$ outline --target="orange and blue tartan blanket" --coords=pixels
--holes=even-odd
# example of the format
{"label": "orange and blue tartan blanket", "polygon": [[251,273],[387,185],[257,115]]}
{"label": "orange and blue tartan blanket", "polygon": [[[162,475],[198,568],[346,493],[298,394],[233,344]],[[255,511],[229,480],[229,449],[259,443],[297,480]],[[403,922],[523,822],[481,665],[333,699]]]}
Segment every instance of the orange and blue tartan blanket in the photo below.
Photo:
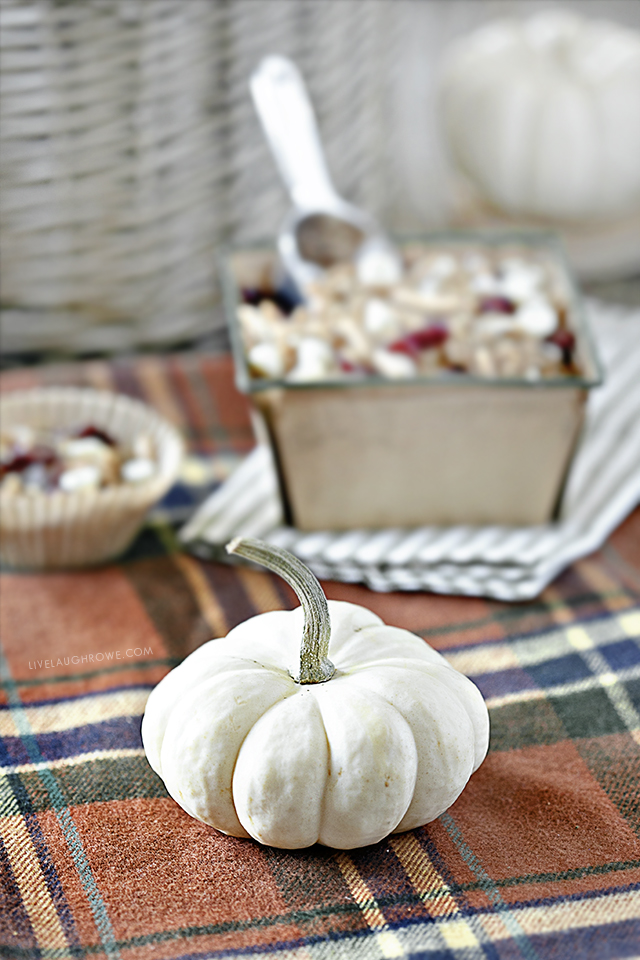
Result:
{"label": "orange and blue tartan blanket", "polygon": [[198,560],[177,549],[176,519],[196,502],[205,464],[233,464],[253,443],[245,401],[234,390],[228,355],[183,355],[17,369],[3,376],[3,390],[42,384],[83,384],[121,390],[150,402],[180,427],[191,444],[187,474],[120,562],[97,569],[47,574],[2,573],[2,697],[0,707],[0,956],[9,960],[92,958],[150,960],[242,957],[289,960],[419,960],[599,960],[640,957],[640,509],[631,515],[599,552],[576,563],[534,601],[516,604],[427,594],[375,594],[360,586],[325,582],[327,596],[368,605],[388,622],[417,632],[478,684],[489,705],[492,725],[490,753],[455,805],[428,826],[349,853],[319,847],[290,853],[227,837],[191,818],[172,801],[144,758],[139,726],[148,694],[164,674],[201,643],[259,612],[296,605],[289,587],[270,573]]}

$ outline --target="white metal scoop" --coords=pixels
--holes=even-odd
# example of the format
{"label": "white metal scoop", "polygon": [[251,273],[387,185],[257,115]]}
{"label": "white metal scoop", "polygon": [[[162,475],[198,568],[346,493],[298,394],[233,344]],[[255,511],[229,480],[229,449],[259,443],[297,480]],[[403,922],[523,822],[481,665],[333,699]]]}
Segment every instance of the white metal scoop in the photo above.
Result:
{"label": "white metal scoop", "polygon": [[391,284],[399,277],[401,270],[400,255],[372,216],[343,199],[333,186],[325,160],[314,113],[301,75],[293,62],[281,56],[269,56],[261,61],[251,78],[250,85],[255,107],[278,168],[293,204],[293,209],[287,216],[279,234],[278,248],[287,273],[303,294],[310,283],[319,278],[325,268],[336,262],[354,260],[361,280],[370,285]]}

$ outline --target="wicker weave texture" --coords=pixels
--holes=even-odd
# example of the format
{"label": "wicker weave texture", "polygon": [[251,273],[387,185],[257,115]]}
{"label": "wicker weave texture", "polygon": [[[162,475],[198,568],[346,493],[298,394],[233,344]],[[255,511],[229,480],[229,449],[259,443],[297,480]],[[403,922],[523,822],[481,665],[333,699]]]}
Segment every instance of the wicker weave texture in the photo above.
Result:
{"label": "wicker weave texture", "polygon": [[380,157],[386,150],[380,113],[383,62],[393,49],[393,22],[388,4],[335,0],[0,0],[2,167],[0,256],[3,264],[3,350],[10,352],[30,350],[100,351],[179,342],[207,333],[220,319],[215,260],[218,247],[228,239],[247,240],[272,234],[288,205],[263,138],[248,92],[248,77],[262,56],[275,51],[292,57],[302,69],[318,114],[330,167],[340,189],[352,199],[379,212],[383,190]]}

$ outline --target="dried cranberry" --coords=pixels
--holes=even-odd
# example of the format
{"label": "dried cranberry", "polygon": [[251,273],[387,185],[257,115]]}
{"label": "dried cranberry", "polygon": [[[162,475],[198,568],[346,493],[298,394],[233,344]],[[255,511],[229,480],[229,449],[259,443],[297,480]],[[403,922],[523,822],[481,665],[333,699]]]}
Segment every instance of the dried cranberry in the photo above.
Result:
{"label": "dried cranberry", "polygon": [[394,341],[388,345],[387,349],[393,352],[404,353],[414,357],[419,351],[417,345],[411,336],[407,334],[407,336]]}
{"label": "dried cranberry", "polygon": [[404,353],[414,357],[422,350],[432,349],[438,347],[444,343],[450,334],[447,327],[439,323],[433,323],[426,327],[408,334],[401,338],[391,343],[388,348],[390,351]]}
{"label": "dried cranberry", "polygon": [[575,336],[571,331],[564,329],[558,329],[547,337],[547,341],[553,343],[560,348],[562,352],[563,364],[566,366],[570,366],[572,362],[575,345]]}
{"label": "dried cranberry", "polygon": [[352,373],[357,371],[357,365],[346,359],[342,358],[339,363],[340,370],[346,373]]}
{"label": "dried cranberry", "polygon": [[21,472],[29,466],[31,461],[27,454],[18,454],[0,464],[0,478],[11,472]]}
{"label": "dried cranberry", "polygon": [[440,323],[433,323],[428,326],[417,331],[410,335],[414,340],[420,349],[430,349],[442,345],[447,339],[449,335],[448,328]]}
{"label": "dried cranberry", "polygon": [[81,429],[73,435],[77,438],[94,438],[109,446],[113,447],[117,446],[115,440],[107,433],[101,429],[92,425],[88,425]]}
{"label": "dried cranberry", "polygon": [[487,296],[480,299],[479,308],[480,313],[491,313],[511,314],[515,312],[516,308],[516,304],[510,299],[503,296],[496,295],[494,296]]}
{"label": "dried cranberry", "polygon": [[267,297],[267,294],[257,288],[246,287],[241,290],[243,302],[255,306],[259,305],[259,303]]}
{"label": "dried cranberry", "polygon": [[57,458],[54,450],[48,446],[42,445],[35,445],[31,450],[16,453],[8,460],[0,464],[0,476],[4,476],[6,473],[15,472],[21,472],[36,464],[40,464],[45,466],[49,466],[55,463]]}
{"label": "dried cranberry", "polygon": [[340,370],[344,373],[360,376],[364,376],[369,375],[374,372],[373,368],[363,364],[355,363],[344,358],[340,358],[339,363]]}

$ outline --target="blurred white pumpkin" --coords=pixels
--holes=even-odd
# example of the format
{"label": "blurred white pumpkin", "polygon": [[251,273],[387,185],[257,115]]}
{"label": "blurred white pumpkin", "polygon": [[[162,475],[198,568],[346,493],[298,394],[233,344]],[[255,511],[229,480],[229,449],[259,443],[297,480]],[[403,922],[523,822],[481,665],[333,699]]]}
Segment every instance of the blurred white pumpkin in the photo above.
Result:
{"label": "blurred white pumpkin", "polygon": [[441,91],[445,134],[452,157],[484,196],[509,213],[531,214],[563,221],[611,218],[640,204],[640,34],[610,22],[586,19],[564,10],[545,10],[527,20],[498,20],[453,44],[444,60]]}

